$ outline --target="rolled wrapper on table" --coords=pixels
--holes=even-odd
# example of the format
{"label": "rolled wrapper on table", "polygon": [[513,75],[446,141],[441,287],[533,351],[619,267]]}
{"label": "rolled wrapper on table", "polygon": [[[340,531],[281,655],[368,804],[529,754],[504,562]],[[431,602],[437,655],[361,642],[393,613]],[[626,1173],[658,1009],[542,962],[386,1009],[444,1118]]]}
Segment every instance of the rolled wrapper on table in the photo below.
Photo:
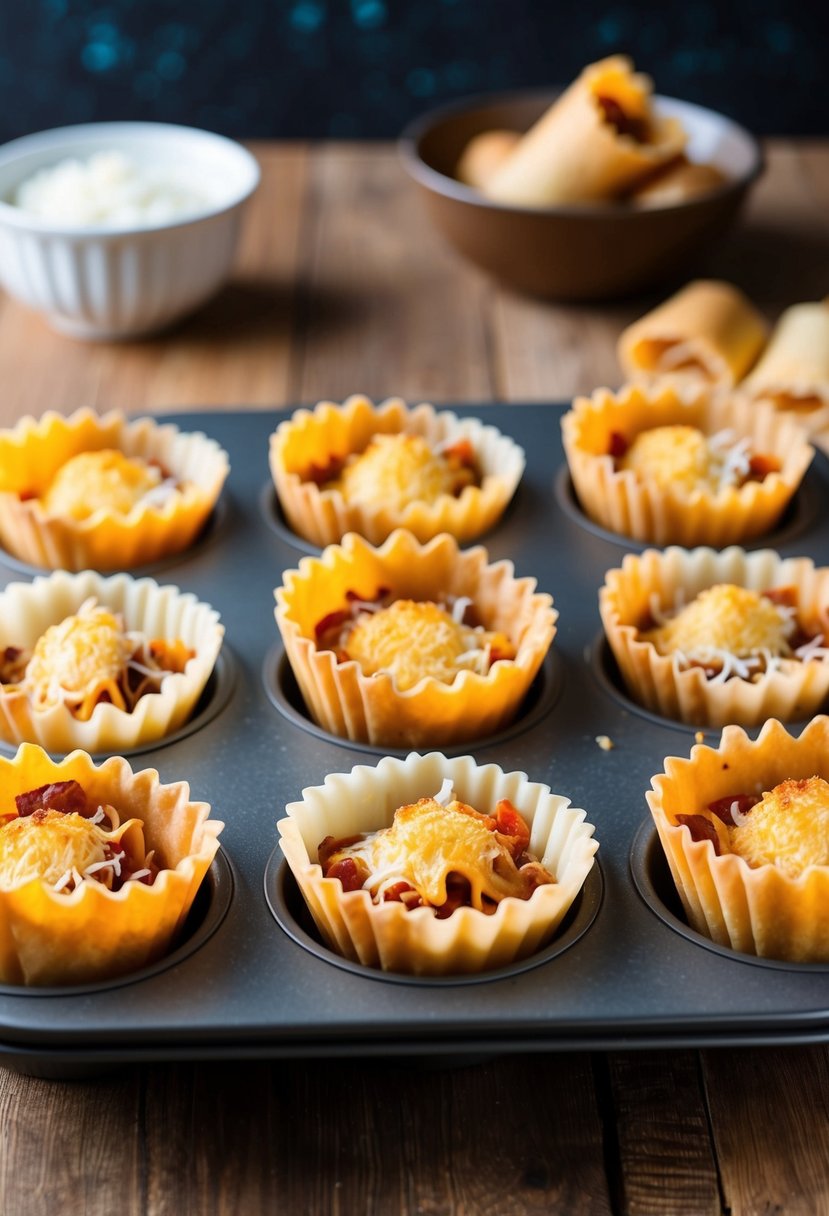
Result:
{"label": "rolled wrapper on table", "polygon": [[656,116],[651,105],[652,82],[646,75],[633,72],[629,58],[613,56],[585,68],[577,79],[529,130],[486,185],[485,192],[494,201],[528,207],[599,202],[619,197],[683,151],[687,137],[678,119]]}
{"label": "rolled wrapper on table", "polygon": [[768,328],[764,319],[742,292],[729,283],[715,280],[699,280],[693,282],[624,330],[618,341],[617,353],[620,364],[628,380],[678,374],[732,387],[747,373],[759,355],[767,339]]}
{"label": "rolled wrapper on table", "polygon": [[463,183],[479,189],[492,177],[515,147],[521,137],[519,132],[503,129],[493,129],[479,134],[471,139],[460,156],[455,172],[457,179]]}
{"label": "rolled wrapper on table", "polygon": [[829,304],[818,302],[800,304],[788,308],[778,320],[765,351],[751,373],[739,387],[755,398],[770,399],[778,409],[798,411],[811,434],[829,427]]}
{"label": "rolled wrapper on table", "polygon": [[682,156],[630,194],[630,201],[640,207],[658,207],[676,205],[717,189],[727,181],[726,177],[715,165],[704,163],[695,163]]}

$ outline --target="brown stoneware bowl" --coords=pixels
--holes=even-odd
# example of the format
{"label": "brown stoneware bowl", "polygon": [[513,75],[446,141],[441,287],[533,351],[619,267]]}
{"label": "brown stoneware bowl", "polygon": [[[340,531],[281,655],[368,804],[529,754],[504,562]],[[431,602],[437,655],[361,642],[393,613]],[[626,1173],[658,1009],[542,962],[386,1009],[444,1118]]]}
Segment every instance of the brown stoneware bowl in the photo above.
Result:
{"label": "brown stoneware bowl", "polygon": [[554,100],[555,91],[504,94],[462,101],[422,116],[406,129],[398,142],[404,166],[418,185],[434,224],[459,252],[512,289],[538,296],[567,301],[611,299],[651,287],[683,270],[720,237],[736,217],[748,191],[765,166],[760,145],[750,133],[726,117],[691,103],[656,95],[653,103],[659,113],[680,117],[689,136],[689,158],[714,164],[728,178],[722,186],[692,199],[670,205],[646,208],[623,202],[534,208],[500,205],[453,177],[460,154],[472,136],[494,128],[526,131]]}

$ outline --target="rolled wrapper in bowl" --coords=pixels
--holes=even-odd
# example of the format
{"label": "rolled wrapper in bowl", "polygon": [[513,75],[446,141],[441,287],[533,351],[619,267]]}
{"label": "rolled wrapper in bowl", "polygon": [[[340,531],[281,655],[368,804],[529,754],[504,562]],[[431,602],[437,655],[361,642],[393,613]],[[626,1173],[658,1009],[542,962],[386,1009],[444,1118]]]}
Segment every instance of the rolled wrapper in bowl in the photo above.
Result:
{"label": "rolled wrapper in bowl", "polygon": [[671,374],[732,387],[747,373],[762,351],[768,337],[768,327],[764,318],[742,292],[730,283],[713,280],[699,280],[690,283],[669,299],[625,329],[618,340],[617,351],[620,364],[628,380],[639,380]]}
{"label": "rolled wrapper in bowl", "polygon": [[[209,804],[191,801],[188,783],[160,784],[157,770],[134,772],[122,757],[112,757],[99,766],[79,750],[57,763],[36,745],[22,744],[14,759],[0,757],[3,803],[0,814],[0,980],[6,984],[65,985],[113,979],[155,962],[173,945],[218,848],[222,822],[209,819]],[[61,782],[79,784],[84,813],[62,814],[64,808],[31,810],[34,796],[39,808],[48,808],[61,798]],[[111,832],[100,822],[100,808],[114,808],[121,825]],[[104,859],[87,864],[97,851]]]}
{"label": "rolled wrapper in bowl", "polygon": [[810,558],[782,558],[770,549],[748,553],[734,546],[721,552],[704,547],[693,550],[671,548],[626,555],[620,568],[608,571],[599,599],[603,627],[629,693],[637,702],[656,713],[694,725],[716,727],[732,723],[753,727],[772,717],[786,721],[807,718],[826,705],[829,691],[829,568],[816,568]]}
{"label": "rolled wrapper in bowl", "polygon": [[829,428],[829,301],[793,305],[781,315],[773,331],[767,347],[749,375],[740,385],[740,391],[748,394],[752,399],[770,399],[778,409],[794,412],[810,434],[819,436],[822,431],[824,442]]}
{"label": "rolled wrapper in bowl", "polygon": [[769,720],[754,741],[737,725],[726,726],[719,747],[694,746],[689,758],[667,757],[663,773],[653,777],[647,800],[690,926],[720,945],[760,957],[805,963],[829,963],[829,717],[815,717],[796,739],[775,719]]}
{"label": "rolled wrapper in bowl", "polygon": [[798,488],[815,453],[798,423],[763,402],[753,403],[702,384],[667,378],[652,384],[626,385],[616,393],[601,388],[588,398],[577,398],[562,419],[563,443],[572,481],[582,508],[591,520],[618,534],[645,543],[723,546],[740,543],[770,531],[778,522]]}
{"label": "rolled wrapper in bowl", "polygon": [[615,199],[683,152],[687,139],[679,119],[657,115],[651,105],[652,81],[645,75],[633,72],[631,61],[623,56],[613,56],[586,67],[580,75],[517,144],[483,185],[484,193],[494,201],[509,205],[533,207],[599,202]]}
{"label": "rolled wrapper in bowl", "polygon": [[[445,533],[422,546],[410,533],[399,529],[378,549],[355,534],[346,535],[341,546],[329,546],[319,558],[302,558],[298,570],[285,571],[283,585],[276,590],[276,619],[292,669],[309,710],[318,725],[343,738],[386,747],[448,745],[479,738],[501,729],[515,718],[553,640],[557,615],[551,596],[537,592],[534,578],[515,578],[512,562],[489,563],[483,546],[464,551]],[[347,643],[359,660],[323,641],[328,623],[346,617],[350,606],[369,605],[381,598],[392,603],[383,621],[377,612],[372,627],[361,627],[362,647],[356,629]],[[441,603],[471,607],[482,628],[466,630],[436,605]],[[495,659],[494,645],[512,656]],[[486,660],[481,668],[472,670],[478,659]]]}
{"label": "rolled wrapper in bowl", "polygon": [[[444,531],[464,543],[478,536],[498,522],[517,488],[525,466],[524,450],[495,428],[424,403],[410,409],[401,399],[391,399],[378,406],[356,394],[340,405],[323,401],[313,411],[299,410],[277,428],[270,442],[270,466],[279,501],[293,531],[320,547],[339,541],[349,531],[356,531],[377,545],[397,527],[406,528],[423,542]],[[408,437],[401,444],[388,437]]]}
{"label": "rolled wrapper in bowl", "polygon": [[[592,866],[598,845],[584,811],[572,808],[567,798],[551,793],[550,787],[529,781],[523,772],[506,773],[495,764],[480,766],[469,756],[448,759],[440,753],[412,754],[405,759],[383,758],[376,767],[356,766],[350,773],[327,776],[324,785],[302,790],[302,800],[288,804],[286,817],[277,821],[281,847],[320,933],[333,951],[367,966],[418,975],[468,974],[490,970],[524,958],[548,944],[577,897]],[[463,905],[441,920],[429,905],[407,909],[404,903],[388,900],[374,903],[367,889],[345,891],[339,878],[325,877],[318,859],[319,844],[331,835],[337,840],[390,827],[397,809],[439,794],[447,780],[457,798],[489,816],[502,798],[510,801],[530,828],[529,849],[555,880],[536,887],[528,899],[507,895],[490,913]],[[416,843],[425,868],[452,866],[452,844],[431,836]]]}
{"label": "rolled wrapper in bowl", "polygon": [[107,578],[89,570],[73,575],[60,571],[27,583],[10,583],[0,594],[0,737],[8,743],[33,742],[52,752],[84,751],[119,753],[162,739],[182,726],[190,716],[213,671],[225,631],[215,610],[192,595],[148,578],[134,579],[124,573]]}
{"label": "rolled wrapper in bowl", "polygon": [[50,411],[38,419],[24,417],[11,429],[0,431],[0,543],[17,558],[40,568],[78,570],[89,568],[105,571],[134,568],[184,551],[197,539],[218,499],[229,470],[228,456],[216,442],[199,432],[183,433],[174,424],[160,424],[149,418],[130,421],[118,410],[100,416],[86,408],[65,417]]}

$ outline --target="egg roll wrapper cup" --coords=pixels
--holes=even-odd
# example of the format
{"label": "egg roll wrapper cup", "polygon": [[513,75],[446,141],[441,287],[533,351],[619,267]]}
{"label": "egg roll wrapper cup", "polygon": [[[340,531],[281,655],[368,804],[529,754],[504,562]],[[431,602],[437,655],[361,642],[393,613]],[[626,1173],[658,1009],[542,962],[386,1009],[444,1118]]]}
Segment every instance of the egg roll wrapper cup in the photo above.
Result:
{"label": "egg roll wrapper cup", "polygon": [[[85,407],[66,417],[50,411],[38,419],[24,417],[14,428],[0,431],[0,543],[18,559],[41,568],[77,571],[89,568],[104,571],[135,568],[184,551],[197,539],[217,501],[229,470],[228,456],[217,443],[200,432],[182,433],[174,424],[160,424],[149,418],[130,421],[118,410],[100,416]],[[60,468],[81,452],[114,448],[129,457],[158,462],[168,474],[185,485],[162,506],[138,503],[127,515],[100,508],[83,521],[48,513],[38,497],[19,498],[20,493],[42,495]]]}
{"label": "egg roll wrapper cup", "polygon": [[598,600],[605,634],[631,698],[650,711],[692,725],[719,728],[731,722],[754,727],[773,717],[785,722],[806,718],[821,710],[829,697],[829,662],[818,658],[807,661],[783,659],[778,667],[753,681],[733,676],[723,682],[707,679],[700,666],[676,670],[671,654],[661,655],[651,642],[641,637],[639,624],[649,619],[653,603],[669,612],[678,602],[689,604],[701,591],[719,584],[732,584],[759,592],[774,588],[793,587],[797,590],[798,618],[819,628],[829,617],[829,568],[817,568],[809,558],[782,558],[771,550],[746,551],[734,546],[720,552],[704,546],[690,551],[672,546],[663,551],[647,550],[640,555],[626,554],[620,568],[608,571]]}
{"label": "egg roll wrapper cup", "polygon": [[507,155],[512,152],[521,137],[519,132],[506,129],[494,129],[482,132],[471,139],[462,152],[455,170],[456,179],[476,189],[482,188],[504,161]]}
{"label": "egg roll wrapper cup", "polygon": [[[290,663],[308,709],[317,724],[337,736],[378,746],[399,747],[454,744],[489,735],[513,721],[555,635],[557,614],[550,596],[535,591],[535,578],[515,578],[512,562],[489,563],[483,546],[461,551],[453,537],[445,533],[422,545],[407,531],[397,530],[377,549],[352,532],[340,546],[329,546],[319,558],[302,558],[298,570],[285,571],[283,585],[276,590],[275,616]],[[412,687],[401,691],[389,673],[366,676],[356,661],[338,663],[332,651],[318,649],[314,641],[317,622],[346,605],[348,591],[371,601],[382,587],[388,589],[396,599],[438,600],[447,595],[470,597],[486,629],[504,632],[516,648],[516,659],[495,661],[485,677],[469,670],[460,672],[450,684],[427,676]]]}
{"label": "egg roll wrapper cup", "polygon": [[[551,793],[548,786],[530,782],[524,773],[507,773],[495,764],[478,766],[470,755],[448,759],[440,753],[412,754],[405,759],[383,758],[376,767],[356,766],[350,773],[329,775],[323,785],[302,790],[302,800],[286,806],[287,817],[279,820],[280,845],[324,941],[340,955],[370,967],[418,975],[460,975],[487,971],[523,959],[548,944],[578,895],[591,868],[598,845],[584,811],[572,808],[567,798]],[[438,792],[446,776],[452,779],[457,797],[483,812],[493,811],[499,800],[508,797],[531,827],[530,849],[557,880],[535,890],[529,901],[507,896],[492,915],[465,906],[441,921],[427,907],[407,911],[402,903],[386,902],[374,906],[367,890],[343,892],[339,879],[324,878],[316,857],[319,843],[330,834],[337,839],[390,826],[397,808]]]}
{"label": "egg roll wrapper cup", "polygon": [[793,305],[782,314],[760,359],[739,388],[755,399],[770,399],[778,409],[793,411],[809,432],[825,445],[829,432],[829,305],[824,302]]}
{"label": "egg roll wrapper cup", "polygon": [[[630,60],[623,56],[613,56],[586,67],[520,141],[483,185],[484,193],[494,201],[508,205],[532,207],[601,202],[618,197],[684,151],[686,135],[679,120],[654,114],[651,103],[652,81],[645,75],[633,72]],[[629,135],[621,134],[604,117],[596,97],[606,97],[616,102],[630,117],[648,121],[652,138],[641,143]]]}
{"label": "egg roll wrapper cup", "polygon": [[630,196],[629,201],[638,207],[656,207],[673,206],[722,188],[729,179],[713,164],[688,161],[684,156],[680,156],[635,190]]}
{"label": "egg roll wrapper cup", "polygon": [[[374,544],[380,544],[398,527],[406,528],[423,542],[446,531],[463,543],[481,535],[499,520],[514,494],[525,468],[525,453],[515,442],[491,426],[473,418],[461,419],[451,411],[438,411],[426,403],[410,408],[396,397],[376,406],[365,397],[354,395],[341,404],[320,402],[313,411],[299,409],[270,436],[269,465],[279,501],[289,526],[302,538],[321,547],[339,541],[348,531],[358,532]],[[441,494],[433,502],[412,501],[399,510],[395,504],[348,502],[339,489],[323,489],[306,475],[311,467],[326,468],[333,460],[364,451],[374,435],[402,433],[420,436],[433,448],[467,438],[474,450],[482,484],[466,486],[459,495]]]}
{"label": "egg roll wrapper cup", "polygon": [[75,574],[57,571],[47,577],[36,577],[32,583],[10,583],[0,594],[0,652],[7,647],[31,648],[48,628],[75,614],[86,600],[93,596],[99,605],[123,616],[126,630],[139,630],[147,643],[152,639],[179,640],[195,652],[182,671],[164,673],[157,691],[142,694],[131,713],[107,701],[97,704],[88,720],[80,721],[62,701],[45,708],[34,705],[25,685],[0,685],[0,739],[11,744],[33,742],[54,753],[65,753],[78,748],[95,753],[120,753],[160,740],[182,727],[191,715],[211,676],[222,644],[224,629],[214,608],[174,586],[161,586],[150,578],[135,579],[125,574],[104,577],[91,570]]}
{"label": "egg roll wrapper cup", "polygon": [[829,718],[822,715],[813,719],[797,739],[776,720],[769,720],[753,742],[736,724],[725,727],[719,747],[694,746],[689,758],[667,757],[664,772],[654,777],[647,800],[688,921],[695,930],[721,946],[766,958],[805,963],[829,963],[829,866],[810,865],[796,880],[788,877],[772,864],[752,868],[735,853],[716,854],[710,841],[694,842],[689,829],[676,823],[676,815],[694,813],[721,797],[741,792],[770,789],[787,778],[829,777]]}
{"label": "egg roll wrapper cup", "polygon": [[[775,527],[798,488],[815,453],[804,431],[793,418],[781,414],[767,403],[750,403],[725,392],[667,377],[652,384],[640,383],[623,386],[617,394],[601,388],[589,398],[577,398],[562,419],[562,439],[572,481],[582,509],[590,519],[611,531],[638,541],[660,545],[709,545],[720,548],[760,536]],[[613,433],[623,434],[629,442],[642,430],[673,424],[693,426],[710,436],[724,430],[734,431],[735,439],[748,438],[753,454],[771,456],[781,462],[781,469],[738,487],[726,487],[716,492],[705,487],[688,492],[676,485],[665,487],[630,470],[616,470],[610,453]]]}
{"label": "egg roll wrapper cup", "polygon": [[151,887],[132,881],[113,893],[94,880],[85,881],[69,894],[57,894],[39,878],[11,890],[0,890],[0,983],[35,985],[68,985],[110,980],[156,962],[173,945],[218,848],[218,837],[224,825],[210,818],[208,803],[191,801],[188,783],[161,784],[156,770],[133,771],[122,757],[113,757],[96,767],[88,755],[79,750],[57,763],[35,745],[23,744],[13,759],[0,756],[0,769],[7,809],[14,809],[14,796],[52,782],[78,780],[91,802],[114,805],[123,821],[136,818],[142,822],[145,847],[155,850],[155,860],[162,868]]}
{"label": "egg roll wrapper cup", "polygon": [[692,282],[624,330],[617,343],[617,358],[628,380],[653,378],[668,374],[679,374],[732,388],[749,370],[762,351],[768,336],[767,322],[744,294],[730,283],[714,280],[698,280]]}

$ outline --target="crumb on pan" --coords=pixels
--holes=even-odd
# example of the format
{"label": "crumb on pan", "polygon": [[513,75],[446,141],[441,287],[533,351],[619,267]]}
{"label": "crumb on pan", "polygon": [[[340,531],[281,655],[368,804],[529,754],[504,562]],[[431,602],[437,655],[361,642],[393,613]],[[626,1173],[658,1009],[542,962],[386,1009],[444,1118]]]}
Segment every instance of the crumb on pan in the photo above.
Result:
{"label": "crumb on pan", "polygon": [[612,740],[608,735],[597,735],[595,740],[600,749],[604,751],[609,751],[613,749],[615,745]]}

